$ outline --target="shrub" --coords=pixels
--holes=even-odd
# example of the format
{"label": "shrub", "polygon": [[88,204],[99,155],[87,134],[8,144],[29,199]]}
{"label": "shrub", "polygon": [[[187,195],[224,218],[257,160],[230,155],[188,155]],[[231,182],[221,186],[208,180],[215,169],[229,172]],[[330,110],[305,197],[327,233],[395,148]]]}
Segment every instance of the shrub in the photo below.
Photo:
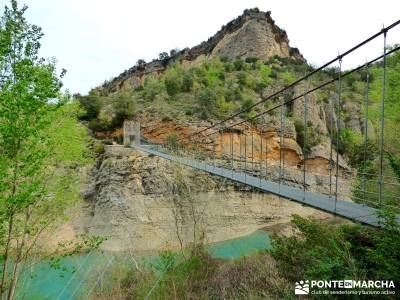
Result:
{"label": "shrub", "polygon": [[149,101],[153,101],[158,94],[160,94],[163,88],[162,82],[157,78],[153,76],[149,76],[151,77],[146,78],[143,86],[142,95],[145,100]]}
{"label": "shrub", "polygon": [[293,72],[289,71],[285,71],[281,73],[280,76],[282,79],[285,85],[288,85],[292,83],[296,80],[295,74]]}
{"label": "shrub", "polygon": [[193,77],[191,73],[189,72],[185,72],[182,79],[182,91],[186,92],[190,92],[193,86]]}
{"label": "shrub", "polygon": [[230,61],[231,60],[229,56],[224,55],[220,57],[220,61],[224,63],[226,63]]}
{"label": "shrub", "polygon": [[256,57],[247,57],[246,59],[245,57],[245,62],[248,63],[256,63],[259,59]]}
{"label": "shrub", "polygon": [[236,71],[240,71],[245,69],[244,65],[245,65],[243,60],[239,58],[235,60],[233,64],[234,68]]}
{"label": "shrub", "polygon": [[321,143],[321,138],[318,132],[310,122],[307,125],[307,143],[305,146],[304,143],[305,131],[306,129],[303,121],[296,119],[294,122],[294,124],[296,132],[296,140],[299,145],[303,150],[304,154],[310,154],[311,152],[312,147],[313,147]]}
{"label": "shrub", "polygon": [[246,86],[247,78],[247,73],[242,71],[237,74],[237,78],[238,82],[241,87],[245,87]]}
{"label": "shrub", "polygon": [[101,107],[101,102],[98,96],[93,95],[90,95],[86,96],[77,96],[77,98],[81,106],[84,110],[84,112],[80,117],[81,120],[90,120],[98,117]]}
{"label": "shrub", "polygon": [[363,138],[361,134],[355,132],[348,128],[342,128],[340,132],[340,138],[339,145],[338,149],[339,153],[344,154],[349,158],[349,162],[352,167],[356,167],[360,168],[368,161],[373,160],[377,154],[378,150],[377,144],[372,142],[368,139],[366,146]]}
{"label": "shrub", "polygon": [[168,69],[164,77],[164,82],[166,90],[169,96],[173,96],[180,92],[180,91],[182,87],[182,77],[180,73],[175,69],[177,68],[172,68]]}
{"label": "shrub", "polygon": [[135,112],[135,106],[132,98],[128,94],[122,93],[118,93],[113,102],[113,111],[114,115],[111,122],[111,127],[113,128],[122,126],[124,120],[126,119],[130,119],[134,116]]}
{"label": "shrub", "polygon": [[292,221],[301,233],[301,236],[294,236],[290,237],[278,236],[273,236],[273,247],[270,252],[272,256],[276,259],[279,268],[286,278],[293,282],[297,281],[302,278],[317,278],[321,280],[328,280],[338,278],[351,278],[355,280],[359,277],[358,271],[354,269],[354,258],[350,256],[349,244],[344,238],[342,232],[336,229],[331,225],[323,224],[311,219],[308,220],[295,215]]}
{"label": "shrub", "polygon": [[97,155],[101,155],[101,154],[105,153],[105,148],[104,144],[100,141],[96,141],[93,147],[94,154],[95,152]]}
{"label": "shrub", "polygon": [[109,130],[110,126],[109,122],[105,120],[101,119],[93,119],[89,121],[88,127],[95,132],[97,132]]}
{"label": "shrub", "polygon": [[395,213],[387,211],[378,211],[377,215],[381,222],[383,229],[376,229],[359,225],[344,225],[338,226],[327,224],[311,219],[306,219],[294,215],[293,223],[301,234],[289,237],[279,236],[273,236],[271,254],[276,260],[281,273],[292,282],[305,278],[317,278],[321,280],[333,280],[339,278],[378,280],[382,279],[400,281],[400,259],[398,250],[400,246],[400,230]]}
{"label": "shrub", "polygon": [[215,109],[216,105],[217,98],[215,92],[208,88],[206,88],[199,91],[196,96],[197,100],[200,105],[201,109],[201,113],[207,117],[208,113],[213,113]]}
{"label": "shrub", "polygon": [[169,148],[175,149],[180,147],[181,145],[179,138],[179,137],[176,133],[172,133],[168,135],[165,142],[165,145]]}
{"label": "shrub", "polygon": [[391,167],[396,176],[398,181],[400,182],[400,157],[397,157],[392,153],[388,151],[386,153],[389,163],[389,164]]}

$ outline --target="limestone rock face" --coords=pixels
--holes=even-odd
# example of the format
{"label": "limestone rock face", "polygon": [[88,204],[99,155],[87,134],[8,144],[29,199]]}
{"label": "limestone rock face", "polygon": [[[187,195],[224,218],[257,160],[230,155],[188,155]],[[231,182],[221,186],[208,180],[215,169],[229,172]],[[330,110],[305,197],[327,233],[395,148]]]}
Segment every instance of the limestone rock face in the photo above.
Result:
{"label": "limestone rock face", "polygon": [[[258,194],[248,188],[169,161],[121,146],[107,146],[105,155],[93,169],[87,190],[84,194],[86,200],[79,212],[73,215],[68,223],[63,225],[60,231],[64,232],[68,229],[68,239],[83,232],[108,238],[101,246],[105,250],[118,251],[133,250],[135,254],[142,252],[175,249],[193,243],[193,239],[207,243],[220,241],[237,237],[251,233],[258,229],[278,224],[287,224],[291,219],[292,213],[328,219],[329,215],[309,207],[268,194]],[[291,173],[287,170],[286,176],[293,181],[301,181],[301,174]]]}
{"label": "limestone rock face", "polygon": [[244,23],[242,27],[234,32],[225,35],[212,51],[210,57],[214,57],[225,56],[234,58],[235,57],[256,57],[265,60],[275,55],[282,57],[290,57],[290,49],[287,38],[277,42],[277,38],[271,26],[266,19],[262,18],[257,19],[250,19]]}

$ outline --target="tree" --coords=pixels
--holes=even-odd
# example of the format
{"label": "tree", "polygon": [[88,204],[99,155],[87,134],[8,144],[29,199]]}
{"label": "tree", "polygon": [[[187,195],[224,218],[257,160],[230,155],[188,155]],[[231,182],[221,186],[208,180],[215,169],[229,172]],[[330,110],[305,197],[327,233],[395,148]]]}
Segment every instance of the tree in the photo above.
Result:
{"label": "tree", "polygon": [[137,68],[140,70],[144,70],[146,65],[146,61],[143,59],[139,59],[136,64]]}
{"label": "tree", "polygon": [[168,53],[166,52],[161,52],[159,55],[159,60],[163,61],[168,59],[169,57]]}
{"label": "tree", "polygon": [[[24,16],[27,6],[20,8],[15,0],[11,0],[11,7],[6,6],[3,15],[0,19],[0,239],[1,265],[0,298],[14,299],[21,263],[27,260],[37,244],[39,236],[60,216],[67,204],[66,199],[73,199],[70,188],[75,183],[70,175],[77,158],[84,159],[82,143],[85,133],[77,124],[78,105],[70,103],[70,99],[54,100],[60,98],[61,78],[56,75],[54,61],[46,61],[38,55],[42,33],[39,27],[28,23]],[[63,171],[58,168],[65,165]],[[75,135],[72,140],[69,135]]]}
{"label": "tree", "polygon": [[170,52],[170,57],[173,57],[177,55],[180,51],[179,49],[175,48],[173,49],[171,49]]}

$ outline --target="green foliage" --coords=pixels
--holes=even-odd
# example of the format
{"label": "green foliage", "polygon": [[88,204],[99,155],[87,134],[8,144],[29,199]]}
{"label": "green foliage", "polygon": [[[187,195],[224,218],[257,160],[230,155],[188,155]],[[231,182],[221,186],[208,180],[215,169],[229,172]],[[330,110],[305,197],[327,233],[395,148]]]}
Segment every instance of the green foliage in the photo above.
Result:
{"label": "green foliage", "polygon": [[177,64],[174,68],[169,68],[165,74],[164,78],[164,82],[166,90],[169,96],[174,96],[178,93],[179,93],[182,87],[182,74],[180,68],[179,69]]}
{"label": "green foliage", "polygon": [[132,95],[123,92],[119,92],[115,97],[113,100],[113,113],[114,115],[110,124],[112,128],[119,127],[123,126],[123,121],[126,120],[131,119],[135,114],[135,107]]}
{"label": "green foliage", "polygon": [[313,147],[321,143],[321,137],[317,129],[310,123],[307,124],[307,137],[306,145],[304,145],[304,141],[306,130],[305,126],[303,121],[296,119],[294,120],[294,124],[296,131],[296,140],[299,145],[303,150],[305,153],[303,154],[310,154],[311,152],[312,147]]}
{"label": "green foliage", "polygon": [[95,132],[97,132],[106,131],[110,129],[111,125],[107,120],[99,119],[93,119],[89,121],[88,126],[89,128]]}
{"label": "green foliage", "polygon": [[362,167],[365,162],[373,160],[377,154],[378,151],[377,144],[368,140],[366,144],[361,134],[355,132],[348,128],[342,128],[340,134],[339,153],[347,155],[349,159],[350,165],[354,167]]}
{"label": "green foliage", "polygon": [[143,87],[142,94],[143,98],[147,101],[153,101],[157,95],[161,93],[164,88],[164,86],[162,82],[157,78],[153,76],[150,76],[145,79]]}
{"label": "green foliage", "polygon": [[166,139],[165,144],[168,148],[174,149],[178,149],[181,145],[179,138],[179,137],[176,133],[172,133],[168,135]]}
{"label": "green foliage", "polygon": [[292,72],[288,70],[285,71],[280,73],[279,76],[283,81],[284,85],[288,85],[292,83],[296,80],[296,75]]}
{"label": "green foliage", "polygon": [[209,115],[213,113],[216,106],[217,100],[216,94],[215,93],[212,89],[208,88],[204,88],[197,93],[196,97],[200,106],[201,110],[201,116],[205,119],[207,119]]}
{"label": "green foliage", "polygon": [[234,69],[237,71],[240,71],[245,69],[245,64],[243,60],[239,58],[237,59],[233,62]]}
{"label": "green foliage", "polygon": [[395,157],[394,154],[390,153],[391,152],[386,152],[387,158],[392,169],[396,176],[398,181],[400,182],[400,157]]}
{"label": "green foliage", "polygon": [[82,120],[90,120],[98,117],[100,110],[102,106],[101,102],[98,96],[93,95],[90,95],[86,96],[77,96],[77,99],[84,110],[84,112],[80,118]]}
{"label": "green foliage", "polygon": [[185,92],[190,92],[192,90],[193,84],[193,77],[191,73],[192,72],[185,72],[182,79],[182,91]]}
{"label": "green foliage", "polygon": [[241,88],[246,87],[251,89],[254,90],[256,89],[256,80],[250,75],[246,72],[242,71],[237,74],[237,79],[239,84]]}
{"label": "green foliage", "polygon": [[[40,40],[43,35],[39,27],[29,24],[24,17],[27,7],[19,8],[16,1],[11,1],[11,7],[6,7],[0,21],[0,178],[0,227],[7,230],[0,230],[1,258],[2,269],[7,271],[1,273],[0,292],[1,298],[13,299],[21,265],[36,248],[36,242],[43,231],[64,215],[64,210],[79,197],[79,183],[77,169],[91,157],[85,150],[86,132],[77,122],[77,118],[82,112],[76,102],[71,102],[68,96],[60,96],[61,81],[56,72],[54,61],[47,61],[39,57]],[[13,265],[12,274],[10,264],[11,260]],[[59,103],[53,99],[62,99]]]}
{"label": "green foliage", "polygon": [[282,237],[274,236],[273,241],[273,247],[270,253],[275,258],[282,273],[292,282],[305,278],[317,278],[321,280],[333,280],[339,278],[350,278],[354,280],[366,278],[370,280],[378,280],[385,279],[398,281],[400,277],[400,264],[399,253],[396,249],[400,246],[400,237],[398,224],[393,221],[393,214],[385,212],[380,214],[385,229],[374,229],[357,225],[348,225],[336,226],[322,223],[311,219],[308,220],[294,215],[293,222],[301,234],[300,236]]}
{"label": "green foliage", "polygon": [[100,141],[96,141],[93,147],[93,151],[98,155],[100,155],[104,153],[105,152],[105,148],[104,144]]}
{"label": "green foliage", "polygon": [[349,252],[350,245],[343,237],[342,233],[337,230],[332,230],[331,226],[319,223],[316,221],[304,219],[296,215],[293,218],[293,222],[302,234],[302,238],[294,236],[290,237],[276,236],[273,239],[273,247],[270,253],[277,261],[280,268],[292,282],[297,281],[301,278],[317,278],[320,280],[328,280],[336,278],[351,278],[355,280],[359,277],[358,270],[354,268],[354,261]]}
{"label": "green foliage", "polygon": [[202,248],[198,248],[195,253],[186,259],[170,252],[162,252],[156,262],[151,264],[151,268],[139,272],[135,270],[129,270],[122,275],[122,280],[113,283],[114,290],[110,291],[110,296],[118,295],[122,299],[168,299],[291,299],[292,287],[287,281],[277,275],[276,268],[268,255],[264,254],[254,257],[247,257],[236,261],[226,262],[212,260]]}

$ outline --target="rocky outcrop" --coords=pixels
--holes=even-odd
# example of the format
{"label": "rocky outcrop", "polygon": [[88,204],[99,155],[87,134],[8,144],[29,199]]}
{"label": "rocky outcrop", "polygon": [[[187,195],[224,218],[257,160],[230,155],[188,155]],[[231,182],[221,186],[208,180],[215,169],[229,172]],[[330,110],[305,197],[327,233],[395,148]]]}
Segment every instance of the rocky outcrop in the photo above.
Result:
{"label": "rocky outcrop", "polygon": [[265,60],[273,56],[290,57],[304,60],[298,49],[290,47],[288,37],[285,31],[277,26],[271,16],[271,12],[261,12],[257,8],[245,10],[243,14],[222,27],[216,34],[200,44],[190,49],[185,49],[163,60],[154,60],[143,65],[133,67],[125,71],[111,81],[101,87],[108,92],[112,92],[120,89],[136,87],[143,83],[144,79],[150,75],[158,76],[164,71],[167,65],[173,62],[180,62],[185,65],[193,63],[197,63],[207,58],[213,58],[221,56],[226,56],[232,58],[240,57],[244,58],[249,57],[256,57],[260,59]]}

